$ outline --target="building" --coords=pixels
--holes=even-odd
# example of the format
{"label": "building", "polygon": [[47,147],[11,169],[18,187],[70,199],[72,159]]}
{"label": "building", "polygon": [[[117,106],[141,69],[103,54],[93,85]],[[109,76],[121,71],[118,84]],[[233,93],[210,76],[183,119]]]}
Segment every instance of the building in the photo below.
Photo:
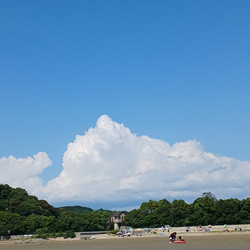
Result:
{"label": "building", "polygon": [[120,226],[123,226],[124,225],[126,212],[124,211],[120,211],[122,212],[119,212],[115,214],[110,217],[110,222],[114,224],[114,230],[119,230]]}

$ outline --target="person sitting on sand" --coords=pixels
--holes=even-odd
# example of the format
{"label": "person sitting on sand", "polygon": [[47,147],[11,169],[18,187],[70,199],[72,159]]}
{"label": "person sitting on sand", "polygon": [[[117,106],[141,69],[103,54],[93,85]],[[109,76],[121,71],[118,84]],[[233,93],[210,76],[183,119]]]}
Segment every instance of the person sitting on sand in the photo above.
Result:
{"label": "person sitting on sand", "polygon": [[173,243],[176,239],[176,237],[177,233],[175,232],[173,232],[169,237],[170,244],[171,243]]}
{"label": "person sitting on sand", "polygon": [[184,238],[185,237],[179,236],[179,241],[185,241]]}

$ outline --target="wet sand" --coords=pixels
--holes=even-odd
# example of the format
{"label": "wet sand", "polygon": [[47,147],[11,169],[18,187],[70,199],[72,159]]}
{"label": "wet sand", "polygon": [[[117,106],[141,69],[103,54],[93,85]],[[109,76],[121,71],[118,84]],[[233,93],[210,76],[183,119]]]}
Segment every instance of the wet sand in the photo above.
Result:
{"label": "wet sand", "polygon": [[167,236],[143,237],[137,236],[126,238],[104,238],[100,239],[78,240],[70,240],[56,241],[50,240],[31,242],[30,243],[22,241],[12,241],[0,242],[0,250],[15,250],[34,249],[39,250],[43,249],[52,250],[67,250],[65,249],[78,250],[82,249],[89,250],[118,250],[116,249],[125,250],[131,249],[140,250],[148,250],[155,249],[159,250],[172,249],[178,250],[181,249],[192,250],[196,249],[203,250],[208,250],[212,249],[221,250],[250,250],[250,232],[239,232],[235,233],[225,233],[189,234],[191,235],[185,234],[186,244],[170,244]]}

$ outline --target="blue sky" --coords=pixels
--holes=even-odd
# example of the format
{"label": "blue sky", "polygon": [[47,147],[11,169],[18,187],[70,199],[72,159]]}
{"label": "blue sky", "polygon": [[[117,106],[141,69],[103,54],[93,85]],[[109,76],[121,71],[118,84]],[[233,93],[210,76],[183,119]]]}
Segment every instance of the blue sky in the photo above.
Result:
{"label": "blue sky", "polygon": [[[185,188],[190,193],[163,193],[159,196],[152,194],[141,196],[144,191],[141,186],[129,191],[138,193],[132,199],[122,200],[117,204],[111,199],[102,200],[94,194],[87,199],[83,193],[81,199],[63,195],[58,200],[48,196],[49,190],[47,183],[52,180],[53,188],[57,188],[56,184],[66,170],[75,169],[64,157],[71,143],[78,145],[75,139],[78,134],[85,143],[98,143],[94,140],[86,140],[87,136],[101,136],[97,122],[113,128],[108,131],[109,136],[128,129],[142,144],[143,135],[150,139],[150,145],[155,151],[153,139],[166,143],[172,148],[177,143],[197,142],[203,153],[211,153],[219,159],[226,157],[240,161],[245,167],[236,168],[234,164],[224,165],[217,165],[212,169],[230,167],[229,177],[235,174],[234,170],[245,173],[244,177],[249,180],[250,175],[248,171],[250,159],[249,153],[250,143],[249,61],[250,27],[250,1],[145,1],[106,1],[96,0],[88,1],[42,0],[33,1],[1,0],[0,5],[0,80],[1,88],[0,109],[1,115],[0,144],[0,168],[2,172],[7,168],[13,171],[1,177],[0,182],[22,187],[41,198],[48,199],[51,204],[90,204],[94,207],[135,206],[142,200],[168,198],[166,199],[181,198],[191,201],[205,191],[211,191],[209,185],[194,191],[191,185]],[[32,176],[41,184],[41,189],[37,190],[31,185],[39,186],[30,180],[31,176],[25,176],[16,181],[23,173],[23,167],[27,169],[37,166],[33,156],[41,152],[46,153],[40,158],[41,167]],[[110,146],[108,155],[101,154],[103,147],[98,151],[106,162],[114,162],[115,148],[111,146],[119,142],[110,141],[108,136],[102,140]],[[216,194],[216,188],[214,194],[221,198],[245,198],[248,194],[244,191]],[[85,159],[74,171],[80,168],[87,169],[94,168],[98,171],[106,164],[94,165],[89,164],[89,159]],[[185,165],[183,170],[178,162],[172,166],[175,171],[171,179],[190,166]],[[131,161],[125,168],[136,168],[147,163]],[[162,164],[160,174],[169,174],[169,165]],[[88,187],[86,179],[76,189]],[[105,173],[115,173],[115,165],[112,170],[107,168]],[[30,156],[34,161],[30,166],[26,161]],[[116,166],[118,171],[123,171],[118,162]],[[200,169],[209,167],[205,165],[199,165]],[[89,145],[81,153],[91,149]],[[122,181],[116,184],[121,189]],[[14,162],[10,160],[9,156],[14,156]],[[194,169],[186,176],[198,171]],[[231,179],[234,184],[240,181]],[[225,187],[218,184],[217,189]],[[70,154],[75,156],[77,150]],[[119,132],[113,129],[119,127]]]}

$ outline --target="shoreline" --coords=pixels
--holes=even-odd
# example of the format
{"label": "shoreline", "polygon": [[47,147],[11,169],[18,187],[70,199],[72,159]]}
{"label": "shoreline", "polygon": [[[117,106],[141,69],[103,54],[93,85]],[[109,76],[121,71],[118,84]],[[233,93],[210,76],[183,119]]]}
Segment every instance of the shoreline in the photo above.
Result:
{"label": "shoreline", "polygon": [[199,233],[184,234],[185,244],[169,244],[169,240],[167,235],[162,236],[160,235],[151,235],[137,236],[135,235],[131,237],[117,237],[113,236],[109,237],[104,237],[93,239],[84,240],[76,239],[56,239],[46,240],[38,239],[27,241],[11,241],[0,244],[1,250],[66,250],[70,249],[75,250],[83,250],[81,249],[90,250],[126,250],[130,249],[139,250],[150,250],[154,249],[165,250],[172,250],[173,248],[176,250],[212,250],[216,249],[225,250],[249,250],[250,238],[250,232],[235,232],[223,233],[219,232],[209,233]]}
{"label": "shoreline", "polygon": [[[132,239],[159,238],[164,238],[166,241],[172,232],[177,232],[177,237],[181,235],[185,238],[202,237],[208,237],[229,236],[229,235],[234,237],[243,236],[250,236],[250,227],[249,223],[244,225],[228,225],[227,227],[223,226],[211,226],[202,228],[198,227],[189,227],[190,231],[186,233],[186,227],[174,227],[164,231],[160,228],[153,228],[151,233],[139,233],[137,234],[135,233],[130,236],[123,236],[123,237],[116,235],[109,234],[105,234],[93,235],[86,239],[78,237],[74,238],[68,238],[64,239],[63,237],[51,238],[47,239],[35,238],[17,239],[1,240],[0,245],[7,245],[5,244],[11,245],[28,244],[32,243],[32,245],[37,243],[42,244],[42,243],[63,242],[75,242],[79,241],[110,240]],[[156,234],[152,233],[155,229],[160,233]],[[241,228],[241,231],[236,230],[234,229]],[[205,231],[206,228],[209,228],[209,231]],[[225,231],[226,228],[229,231]]]}

